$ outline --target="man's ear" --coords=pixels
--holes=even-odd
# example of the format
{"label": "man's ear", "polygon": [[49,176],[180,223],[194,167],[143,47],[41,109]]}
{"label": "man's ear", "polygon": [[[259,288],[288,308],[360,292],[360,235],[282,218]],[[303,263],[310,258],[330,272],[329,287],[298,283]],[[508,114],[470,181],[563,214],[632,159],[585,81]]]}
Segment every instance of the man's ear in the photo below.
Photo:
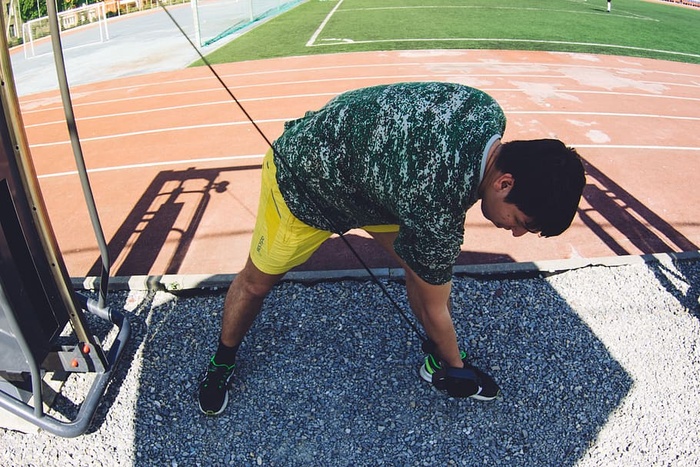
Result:
{"label": "man's ear", "polygon": [[514,185],[515,181],[511,173],[506,173],[499,176],[494,182],[493,186],[496,191],[502,195],[508,195],[508,194]]}

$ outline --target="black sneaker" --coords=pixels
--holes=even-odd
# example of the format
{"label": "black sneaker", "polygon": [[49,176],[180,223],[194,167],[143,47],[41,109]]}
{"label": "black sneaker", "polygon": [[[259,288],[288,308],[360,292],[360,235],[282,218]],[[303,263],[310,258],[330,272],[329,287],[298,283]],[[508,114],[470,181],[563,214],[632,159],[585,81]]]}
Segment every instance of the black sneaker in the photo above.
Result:
{"label": "black sneaker", "polygon": [[[495,399],[500,393],[500,389],[495,381],[491,376],[474,366],[468,363],[466,352],[461,351],[461,355],[464,365],[464,369],[470,370],[474,373],[477,384],[477,388],[475,393],[468,396],[477,400],[488,401]],[[424,364],[420,367],[420,374],[421,378],[428,382],[433,382],[433,375],[442,370],[442,364],[431,354],[427,354]]]}
{"label": "black sneaker", "polygon": [[228,391],[232,377],[235,365],[228,366],[216,364],[213,356],[209,363],[208,368],[201,381],[199,387],[198,395],[199,407],[202,413],[209,416],[219,415],[223,412],[228,403]]}
{"label": "black sneaker", "polygon": [[[437,371],[442,369],[441,361],[440,363],[433,355],[429,353],[425,358],[424,364],[421,367],[419,372],[422,379],[426,381],[431,383],[433,382],[432,375]],[[467,364],[466,361],[467,355],[465,351],[460,351],[460,356],[464,363]]]}
{"label": "black sneaker", "polygon": [[465,362],[465,368],[472,370],[476,375],[479,389],[476,393],[471,395],[471,398],[482,401],[488,401],[496,399],[500,393],[500,388],[492,377],[476,367]]}

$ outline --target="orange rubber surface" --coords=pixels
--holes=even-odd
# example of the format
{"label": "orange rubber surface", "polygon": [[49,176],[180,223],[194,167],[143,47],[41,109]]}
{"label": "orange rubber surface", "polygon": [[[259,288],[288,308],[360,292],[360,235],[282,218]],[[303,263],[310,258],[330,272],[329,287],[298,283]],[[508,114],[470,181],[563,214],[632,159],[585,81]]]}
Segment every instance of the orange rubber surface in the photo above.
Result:
{"label": "orange rubber surface", "polygon": [[[458,264],[486,264],[631,255],[698,250],[700,242],[698,173],[700,166],[700,65],[613,56],[541,52],[471,50],[435,50],[338,54],[253,61],[216,66],[216,70],[270,141],[279,135],[285,122],[321,105],[342,91],[383,83],[426,80],[458,82],[485,90],[500,102],[509,120],[504,140],[556,137],[577,148],[587,164],[588,181],[578,215],[570,229],[560,237],[544,239],[529,235],[516,239],[484,220],[477,205],[467,215],[466,236]],[[206,67],[137,76],[73,87],[71,91],[80,139],[112,261],[111,276],[182,274],[229,274],[238,272],[245,262],[257,207],[260,163],[267,144]],[[98,275],[99,253],[80,188],[58,90],[23,96],[20,100],[29,143],[49,214],[71,277]],[[361,265],[333,237],[300,270],[357,269]],[[352,231],[347,236],[372,268],[394,266],[363,232]]]}

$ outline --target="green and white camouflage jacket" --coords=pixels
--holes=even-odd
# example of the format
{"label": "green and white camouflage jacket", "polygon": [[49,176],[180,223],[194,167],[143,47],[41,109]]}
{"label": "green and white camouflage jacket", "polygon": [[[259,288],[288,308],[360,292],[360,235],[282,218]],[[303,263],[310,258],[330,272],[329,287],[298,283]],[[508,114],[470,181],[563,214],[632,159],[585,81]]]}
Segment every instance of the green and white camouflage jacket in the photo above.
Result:
{"label": "green and white camouflage jacket", "polygon": [[285,123],[285,131],[274,144],[278,184],[290,211],[308,225],[337,233],[366,225],[397,224],[401,227],[394,246],[398,255],[424,280],[432,284],[443,284],[451,279],[452,269],[463,241],[466,210],[476,202],[485,151],[505,130],[506,119],[502,110],[495,100],[482,91],[457,84],[432,82],[383,85],[347,92],[336,97],[318,111],[307,112],[305,117]]}

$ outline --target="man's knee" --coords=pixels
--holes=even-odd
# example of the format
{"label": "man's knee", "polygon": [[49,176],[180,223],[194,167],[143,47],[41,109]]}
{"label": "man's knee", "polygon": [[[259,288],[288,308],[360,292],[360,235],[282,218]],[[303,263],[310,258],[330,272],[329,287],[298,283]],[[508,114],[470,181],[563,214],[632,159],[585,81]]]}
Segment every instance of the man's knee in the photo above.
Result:
{"label": "man's knee", "polygon": [[244,268],[235,278],[231,286],[239,289],[240,293],[244,294],[252,298],[264,299],[277,282],[285,275],[283,274],[273,275],[265,273],[256,267],[249,258]]}

